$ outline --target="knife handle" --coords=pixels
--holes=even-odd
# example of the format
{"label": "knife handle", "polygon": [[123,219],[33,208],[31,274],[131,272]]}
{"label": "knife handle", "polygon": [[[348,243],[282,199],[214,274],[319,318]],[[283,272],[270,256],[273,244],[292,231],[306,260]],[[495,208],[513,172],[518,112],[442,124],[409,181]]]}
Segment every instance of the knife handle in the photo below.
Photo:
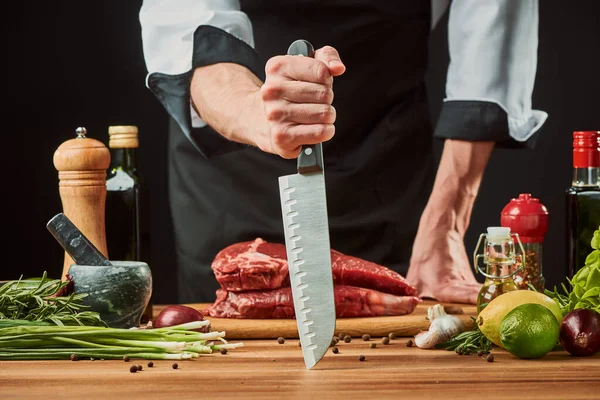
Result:
{"label": "knife handle", "polygon": [[[322,143],[312,145],[304,145],[298,157],[297,172],[301,174],[319,171],[323,171],[323,160]],[[302,39],[294,41],[289,47],[287,54],[290,55],[296,55],[314,58],[314,48],[310,42]]]}

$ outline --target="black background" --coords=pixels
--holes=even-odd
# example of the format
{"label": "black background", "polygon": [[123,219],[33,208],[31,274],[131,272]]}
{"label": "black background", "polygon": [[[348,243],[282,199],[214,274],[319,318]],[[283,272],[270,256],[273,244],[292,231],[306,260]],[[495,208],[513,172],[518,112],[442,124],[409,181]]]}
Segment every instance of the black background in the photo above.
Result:
{"label": "black background", "polygon": [[[146,71],[142,51],[138,13],[141,1],[64,1],[51,2],[17,2],[19,9],[4,14],[2,64],[3,114],[3,180],[2,184],[4,248],[0,279],[39,276],[45,269],[50,276],[59,277],[62,267],[64,252],[45,228],[47,221],[62,209],[58,192],[58,177],[52,163],[53,153],[61,143],[73,137],[77,126],[86,126],[89,136],[108,144],[107,126],[121,124],[135,124],[140,131],[139,169],[147,188],[144,232],[151,236],[151,252],[148,259],[155,278],[155,303],[175,302],[176,289],[166,187],[166,165],[167,115],[145,85]],[[472,255],[478,235],[488,226],[499,224],[499,213],[509,200],[523,191],[538,196],[550,211],[550,226],[544,249],[544,270],[549,286],[559,283],[564,278],[565,252],[565,190],[571,181],[571,135],[574,130],[600,130],[600,24],[600,2],[593,0],[564,1],[540,0],[538,68],[533,99],[534,108],[549,112],[549,119],[541,130],[536,150],[495,150],[489,163],[473,213],[466,239],[467,251]],[[446,40],[447,14],[432,34],[428,77],[432,116],[437,117],[443,96],[448,56]],[[436,143],[438,157],[442,143]]]}

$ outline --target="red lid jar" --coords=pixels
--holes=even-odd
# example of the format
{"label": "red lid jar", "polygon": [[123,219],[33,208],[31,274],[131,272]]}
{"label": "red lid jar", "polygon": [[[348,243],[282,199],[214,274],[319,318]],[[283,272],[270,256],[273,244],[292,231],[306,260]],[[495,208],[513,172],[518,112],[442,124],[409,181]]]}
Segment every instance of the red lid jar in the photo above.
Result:
{"label": "red lid jar", "polygon": [[512,233],[517,233],[522,243],[542,243],[548,228],[548,209],[536,198],[531,197],[531,194],[526,193],[520,194],[518,198],[513,198],[504,208],[501,213],[501,226],[506,227],[510,227]]}

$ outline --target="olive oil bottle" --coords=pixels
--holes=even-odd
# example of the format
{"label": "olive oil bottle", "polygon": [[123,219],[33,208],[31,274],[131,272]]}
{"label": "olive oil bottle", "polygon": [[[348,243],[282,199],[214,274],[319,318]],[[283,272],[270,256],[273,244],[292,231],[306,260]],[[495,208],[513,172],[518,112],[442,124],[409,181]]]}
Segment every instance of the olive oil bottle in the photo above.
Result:
{"label": "olive oil bottle", "polygon": [[591,251],[591,241],[594,232],[600,225],[600,131],[575,131],[573,135],[573,179],[570,187],[566,190],[567,208],[567,266],[565,274],[569,279],[581,268],[585,265],[585,260]]}
{"label": "olive oil bottle", "polygon": [[[147,261],[142,259],[142,246],[140,226],[141,194],[141,182],[136,163],[136,152],[139,146],[137,126],[110,126],[108,130],[109,136],[109,147],[111,154],[111,163],[107,172],[106,185],[107,189],[106,204],[106,235],[108,255],[110,260],[127,261]],[[141,319],[142,324],[152,319],[152,301],[151,299]]]}

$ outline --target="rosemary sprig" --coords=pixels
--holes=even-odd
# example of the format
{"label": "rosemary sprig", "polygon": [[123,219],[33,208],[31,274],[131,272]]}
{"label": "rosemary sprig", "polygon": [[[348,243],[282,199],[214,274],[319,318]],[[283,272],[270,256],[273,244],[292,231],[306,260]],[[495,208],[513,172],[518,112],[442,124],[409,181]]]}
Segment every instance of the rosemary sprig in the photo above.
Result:
{"label": "rosemary sprig", "polygon": [[41,278],[24,279],[20,278],[6,283],[0,287],[0,321],[7,320],[21,320],[48,323],[61,326],[66,325],[107,326],[97,313],[87,310],[87,306],[83,305],[82,300],[87,294],[72,294],[61,296],[70,282],[63,282],[59,279],[51,279],[47,277],[48,273],[44,272]]}
{"label": "rosemary sprig", "polygon": [[468,355],[472,353],[480,353],[485,354],[489,353],[493,344],[480,330],[475,318],[471,317],[473,321],[473,330],[460,333],[454,336],[449,340],[443,343],[434,346],[439,349],[444,349],[455,352],[460,355]]}

